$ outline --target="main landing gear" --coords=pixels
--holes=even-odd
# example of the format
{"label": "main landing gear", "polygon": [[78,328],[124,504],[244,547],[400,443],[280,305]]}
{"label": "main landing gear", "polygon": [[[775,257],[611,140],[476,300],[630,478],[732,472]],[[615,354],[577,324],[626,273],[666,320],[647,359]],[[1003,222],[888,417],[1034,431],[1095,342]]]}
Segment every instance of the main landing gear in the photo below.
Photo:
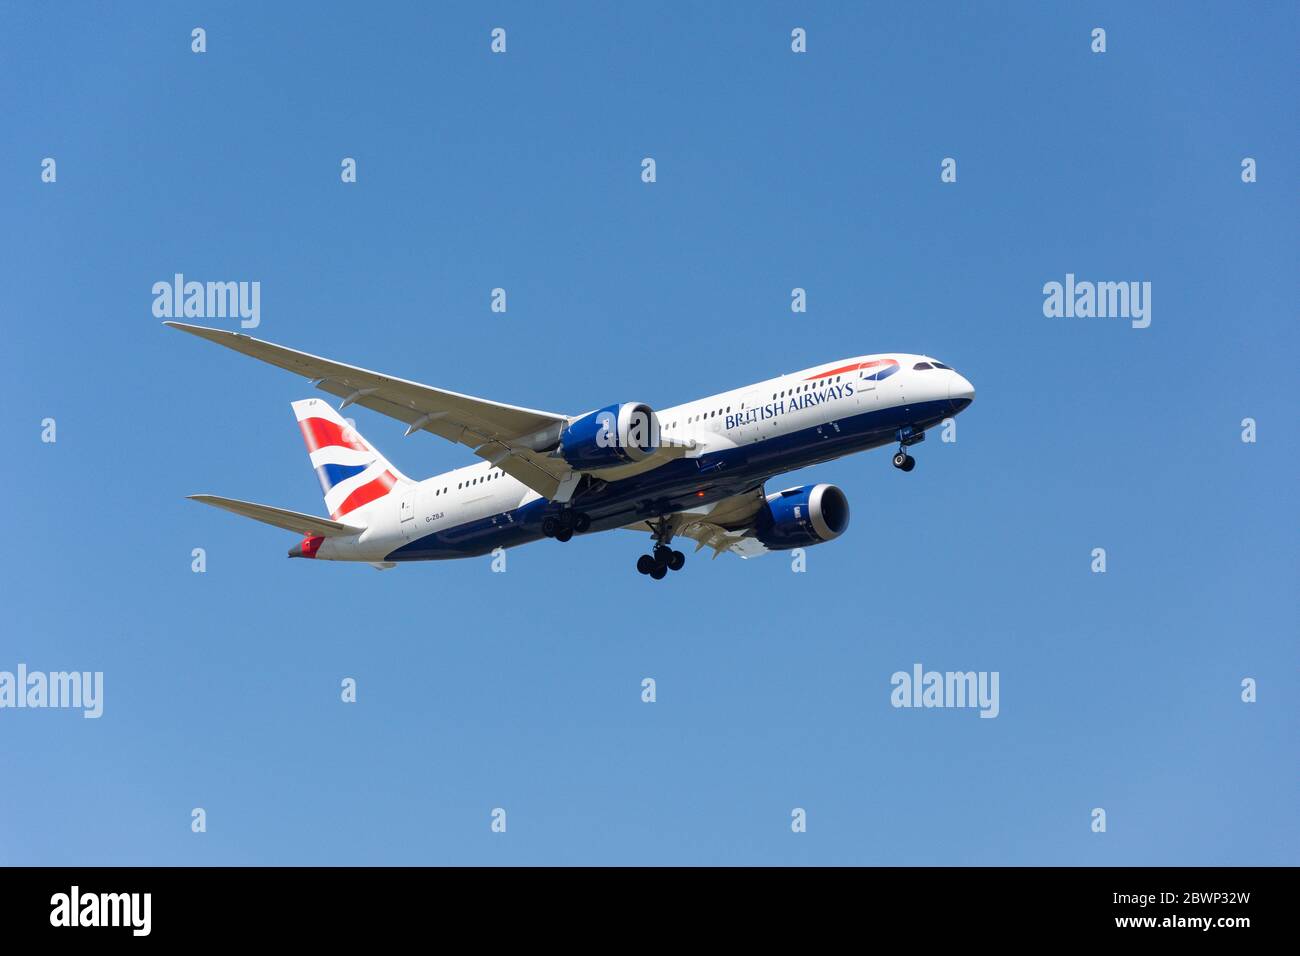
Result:
{"label": "main landing gear", "polygon": [[548,515],[543,519],[541,531],[547,537],[552,537],[561,542],[569,542],[575,533],[581,534],[589,530],[591,523],[591,519],[587,514],[566,509],[558,514]]}
{"label": "main landing gear", "polygon": [[641,555],[638,559],[636,566],[639,573],[647,575],[656,580],[661,580],[666,576],[669,570],[676,571],[681,569],[685,563],[685,556],[682,551],[673,550],[668,545],[659,544],[654,547],[652,554]]}
{"label": "main landing gear", "polygon": [[672,530],[671,525],[667,518],[661,518],[652,525],[652,533],[656,543],[651,554],[643,555],[638,558],[636,566],[639,573],[647,575],[656,580],[662,580],[670,570],[675,571],[681,570],[685,563],[685,554],[671,548]]}

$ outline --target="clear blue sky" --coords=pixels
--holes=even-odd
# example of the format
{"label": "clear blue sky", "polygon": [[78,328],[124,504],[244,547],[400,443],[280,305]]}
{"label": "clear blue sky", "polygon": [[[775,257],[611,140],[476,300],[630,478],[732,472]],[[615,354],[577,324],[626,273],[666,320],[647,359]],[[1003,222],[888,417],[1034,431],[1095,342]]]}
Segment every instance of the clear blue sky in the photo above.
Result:
{"label": "clear blue sky", "polygon": [[[0,863],[1297,864],[1297,849],[1296,167],[1296,7],[1292,4],[705,5],[367,4],[309,10],[272,4],[4,4],[0,11],[4,442],[8,452],[0,668],[103,670],[105,715],[0,710]],[[839,483],[854,509],[848,534],[810,552],[804,575],[785,558],[693,560],[658,585],[633,572],[646,541],[628,532],[512,550],[505,575],[485,559],[387,570],[285,559],[294,536],[190,503],[182,496],[206,491],[320,513],[323,505],[288,403],[312,393],[305,381],[165,329],[151,313],[151,285],[174,275],[262,282],[260,337],[454,390],[571,414],[620,400],[667,405],[850,354],[928,351],[967,374],[979,391],[952,444],[926,441],[911,476],[894,471],[882,449],[775,481]],[[891,709],[889,676],[913,665],[1001,672],[1001,715]],[[1041,286],[1065,276],[1153,283],[1153,324],[1043,317]],[[358,428],[412,476],[470,463],[470,452],[358,409]],[[508,29],[508,54],[488,53],[493,26]],[[342,677],[359,680],[359,703],[339,703]],[[789,52],[792,27],[808,29],[808,54]],[[359,183],[340,183],[342,157],[358,159]],[[1089,573],[1092,548],[1108,549],[1108,573]],[[507,809],[508,833],[489,833],[491,808]],[[208,833],[190,833],[190,808],[207,809]],[[1089,52],[1092,27],[1107,28],[1108,53]],[[808,289],[808,313],[790,313],[792,287]],[[192,27],[207,28],[208,53],[190,53]],[[790,833],[791,808],[807,809],[808,833]],[[1239,701],[1242,678],[1258,680],[1258,704]],[[942,158],[958,160],[958,183],[939,182]],[[495,286],[508,289],[508,313],[488,311]],[[1107,809],[1108,833],[1090,832],[1091,808]],[[639,181],[644,156],[657,159],[658,183]],[[1258,160],[1258,183],[1240,182],[1244,156]],[[1258,443],[1239,440],[1245,416],[1258,419]],[[658,680],[658,703],[639,701],[645,676]],[[53,416],[58,443],[40,443],[40,420]],[[193,547],[207,549],[207,573],[190,572]],[[45,156],[57,159],[57,183],[39,181]]]}

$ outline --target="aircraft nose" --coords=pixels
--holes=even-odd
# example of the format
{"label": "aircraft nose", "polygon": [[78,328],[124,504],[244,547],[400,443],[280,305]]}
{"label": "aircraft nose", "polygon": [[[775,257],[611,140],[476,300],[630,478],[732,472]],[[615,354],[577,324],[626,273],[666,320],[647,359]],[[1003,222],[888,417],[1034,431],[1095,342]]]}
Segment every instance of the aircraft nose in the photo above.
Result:
{"label": "aircraft nose", "polygon": [[949,391],[949,399],[955,411],[961,411],[971,404],[975,396],[975,389],[971,382],[958,373],[953,372],[950,380]]}

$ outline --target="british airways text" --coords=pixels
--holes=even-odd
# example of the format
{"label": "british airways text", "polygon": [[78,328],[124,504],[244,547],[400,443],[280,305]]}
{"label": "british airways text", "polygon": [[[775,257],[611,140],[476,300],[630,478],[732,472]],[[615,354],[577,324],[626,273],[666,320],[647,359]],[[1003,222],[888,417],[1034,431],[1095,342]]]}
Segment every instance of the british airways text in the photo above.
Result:
{"label": "british airways text", "polygon": [[841,385],[831,386],[820,392],[810,392],[726,416],[724,429],[730,429],[738,426],[776,417],[791,411],[795,411],[821,404],[827,401],[851,397],[854,393],[853,383],[845,383]]}

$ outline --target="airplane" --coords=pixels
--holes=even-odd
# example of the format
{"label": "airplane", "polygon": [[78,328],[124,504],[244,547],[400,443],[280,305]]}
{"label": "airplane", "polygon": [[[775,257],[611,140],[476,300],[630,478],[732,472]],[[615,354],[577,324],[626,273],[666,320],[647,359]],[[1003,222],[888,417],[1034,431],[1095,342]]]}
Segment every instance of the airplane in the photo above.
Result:
{"label": "airplane", "polygon": [[[212,495],[193,495],[189,498],[304,536],[289,557],[360,562],[385,570],[404,562],[473,557],[547,538],[566,543],[575,536],[620,528],[650,533],[653,547],[635,561],[638,572],[658,581],[685,565],[685,554],[671,546],[677,537],[694,540],[696,548],[748,557],[828,542],[844,534],[849,522],[849,500],[840,488],[823,482],[766,493],[765,483],[778,474],[897,442],[894,467],[909,473],[916,464],[908,449],[925,439],[925,432],[971,406],[976,390],[962,374],[929,356],[895,352],[842,359],[661,410],[639,402],[615,403],[575,416],[494,402],[354,367],[233,332],[167,320],[168,325],[309,379],[317,389],[342,399],[337,409],[320,397],[291,403],[323,492],[328,518]],[[355,404],[406,423],[406,436],[422,430],[473,449],[481,462],[418,481],[405,476],[340,414]]]}

